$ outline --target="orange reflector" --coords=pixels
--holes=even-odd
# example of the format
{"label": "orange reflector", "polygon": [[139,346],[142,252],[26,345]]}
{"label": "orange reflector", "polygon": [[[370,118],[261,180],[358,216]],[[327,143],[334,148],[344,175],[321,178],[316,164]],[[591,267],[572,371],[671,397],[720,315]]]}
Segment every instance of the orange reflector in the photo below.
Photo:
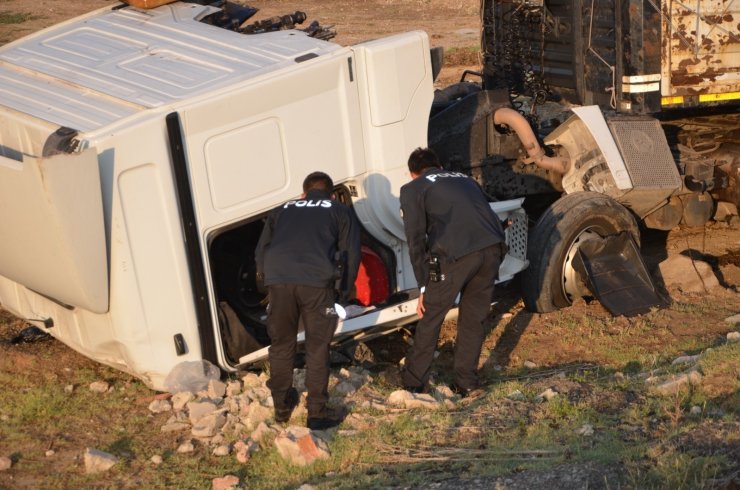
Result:
{"label": "orange reflector", "polygon": [[669,97],[662,97],[661,100],[661,105],[668,105],[683,104],[684,102],[684,97],[682,96],[671,96]]}

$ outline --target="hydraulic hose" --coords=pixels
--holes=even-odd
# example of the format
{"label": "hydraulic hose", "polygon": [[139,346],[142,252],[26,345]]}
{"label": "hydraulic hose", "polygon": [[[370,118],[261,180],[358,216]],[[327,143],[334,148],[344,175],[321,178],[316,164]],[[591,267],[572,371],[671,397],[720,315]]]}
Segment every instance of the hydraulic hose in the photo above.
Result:
{"label": "hydraulic hose", "polygon": [[551,170],[559,174],[565,174],[568,168],[568,160],[561,157],[551,157],[547,156],[537,140],[532,129],[526,119],[518,112],[510,108],[500,108],[493,113],[493,120],[496,125],[500,125],[504,124],[513,129],[527,152],[529,158],[525,160],[525,163],[535,163],[537,166],[546,170]]}

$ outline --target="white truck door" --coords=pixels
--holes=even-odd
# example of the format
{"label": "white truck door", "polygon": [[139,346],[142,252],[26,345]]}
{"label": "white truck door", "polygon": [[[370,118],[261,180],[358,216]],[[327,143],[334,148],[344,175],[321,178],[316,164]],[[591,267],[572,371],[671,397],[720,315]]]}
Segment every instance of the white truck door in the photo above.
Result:
{"label": "white truck door", "polygon": [[108,312],[108,263],[98,162],[95,149],[88,149],[78,154],[58,154],[50,157],[36,158],[24,155],[21,161],[0,156],[0,275],[64,304],[79,307],[97,313]]}
{"label": "white truck door", "polygon": [[[223,352],[214,302],[215,295],[208,255],[209,238],[221,229],[263,214],[278,205],[301,194],[303,178],[317,169],[326,172],[338,183],[365,172],[365,162],[357,85],[351,50],[344,49],[326,56],[302,56],[286,67],[190,105],[167,118],[171,139],[178,126],[181,132],[183,166],[187,171],[187,177],[179,179],[178,190],[181,208],[188,206],[183,199],[183,179],[190,183],[192,219],[183,221],[201,333],[202,349],[206,358],[217,358],[222,367],[228,368]],[[212,332],[209,339],[204,333],[209,324]]]}
{"label": "white truck door", "polygon": [[351,51],[343,50],[330,56],[311,58],[230,91],[217,98],[212,97],[180,112],[182,126],[199,229],[202,235],[221,226],[267,210],[301,194],[302,181],[311,171],[320,170],[330,174],[336,183],[363,173],[365,166],[359,112],[359,104]]}

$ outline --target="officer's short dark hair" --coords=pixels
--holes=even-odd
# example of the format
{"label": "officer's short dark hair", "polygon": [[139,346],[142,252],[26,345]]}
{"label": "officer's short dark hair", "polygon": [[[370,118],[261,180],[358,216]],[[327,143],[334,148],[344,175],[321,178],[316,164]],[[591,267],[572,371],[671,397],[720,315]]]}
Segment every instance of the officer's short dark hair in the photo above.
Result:
{"label": "officer's short dark hair", "polygon": [[334,186],[331,177],[325,173],[317,171],[310,174],[304,179],[303,186],[303,192],[305,193],[315,189],[323,191],[332,194]]}
{"label": "officer's short dark hair", "polygon": [[408,161],[408,167],[410,172],[416,174],[421,174],[426,168],[437,168],[441,167],[438,157],[432,149],[428,148],[417,148],[410,154]]}

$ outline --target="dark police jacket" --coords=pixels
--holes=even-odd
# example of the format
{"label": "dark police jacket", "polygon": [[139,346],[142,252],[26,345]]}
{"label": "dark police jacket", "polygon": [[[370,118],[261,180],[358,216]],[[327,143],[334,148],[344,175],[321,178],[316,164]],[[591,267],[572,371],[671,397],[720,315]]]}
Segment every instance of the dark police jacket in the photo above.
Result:
{"label": "dark police jacket", "polygon": [[442,264],[453,262],[466,255],[505,241],[505,236],[499,219],[491,209],[488,201],[477,183],[464,174],[435,168],[425,170],[422,174],[402,187],[400,193],[401,208],[410,256],[416,279],[420,287],[427,284],[429,271],[427,262],[430,255],[436,255]]}
{"label": "dark police jacket", "polygon": [[269,214],[255,252],[257,272],[263,274],[265,286],[280,284],[294,284],[318,287],[334,287],[336,279],[336,264],[337,252],[344,253],[346,274],[344,283],[349,291],[354,284],[360,260],[360,233],[359,226],[351,210],[344,205],[331,199],[330,194],[317,190],[310,190],[305,199],[292,200],[275,209]]}

